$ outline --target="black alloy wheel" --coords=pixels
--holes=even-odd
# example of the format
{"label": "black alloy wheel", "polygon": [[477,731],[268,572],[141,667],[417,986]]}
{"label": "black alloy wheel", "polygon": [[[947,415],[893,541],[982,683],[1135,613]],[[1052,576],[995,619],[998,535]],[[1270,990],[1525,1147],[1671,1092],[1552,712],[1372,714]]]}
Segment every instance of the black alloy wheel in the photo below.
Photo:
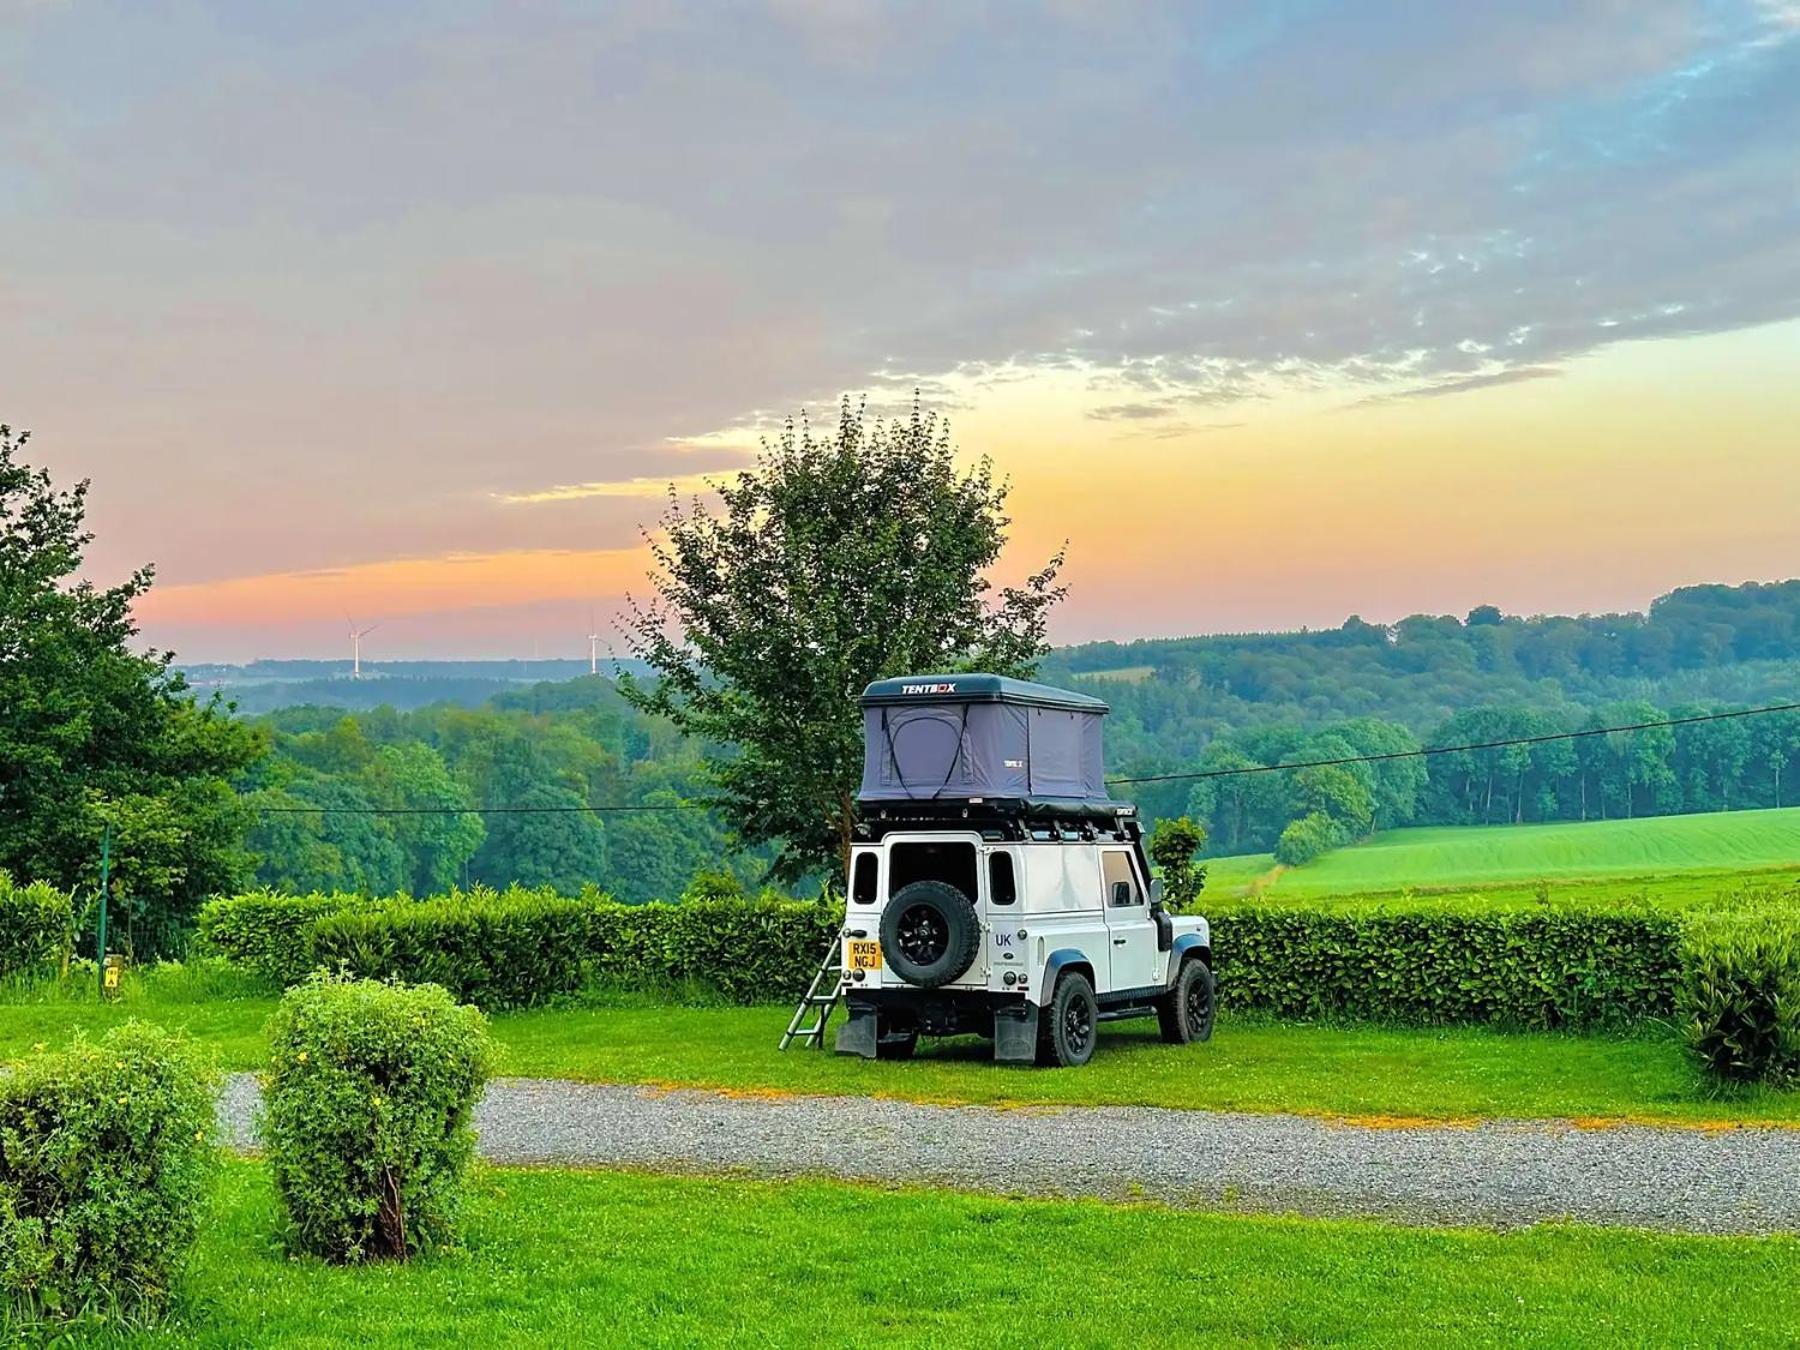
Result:
{"label": "black alloy wheel", "polygon": [[1216,992],[1213,974],[1203,958],[1193,957],[1184,962],[1170,991],[1157,1002],[1157,1010],[1163,1041],[1175,1044],[1208,1041],[1212,1034],[1216,1013]]}
{"label": "black alloy wheel", "polygon": [[1091,1060],[1097,1039],[1098,1007],[1090,981],[1080,972],[1067,972],[1059,977],[1050,1003],[1040,1010],[1039,1064],[1055,1067],[1077,1067]]}
{"label": "black alloy wheel", "polygon": [[899,948],[909,960],[920,966],[931,966],[943,959],[948,945],[948,925],[936,910],[923,906],[912,906],[902,915],[896,929],[896,938]]}
{"label": "black alloy wheel", "polygon": [[1079,1059],[1084,1057],[1090,1052],[1094,1029],[1092,1009],[1081,1000],[1070,1000],[1062,1013],[1064,1043],[1071,1057]]}

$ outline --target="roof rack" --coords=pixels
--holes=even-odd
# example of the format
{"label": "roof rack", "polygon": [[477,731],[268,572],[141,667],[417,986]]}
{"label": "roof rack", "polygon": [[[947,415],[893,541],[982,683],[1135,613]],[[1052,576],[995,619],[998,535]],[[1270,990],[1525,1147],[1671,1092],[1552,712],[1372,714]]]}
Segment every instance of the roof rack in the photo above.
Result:
{"label": "roof rack", "polygon": [[917,830],[923,828],[980,829],[1014,841],[1041,837],[1052,841],[1091,840],[1103,835],[1132,840],[1141,834],[1136,805],[1127,802],[973,797],[908,801],[859,801],[855,834],[859,839],[874,840],[896,830]]}

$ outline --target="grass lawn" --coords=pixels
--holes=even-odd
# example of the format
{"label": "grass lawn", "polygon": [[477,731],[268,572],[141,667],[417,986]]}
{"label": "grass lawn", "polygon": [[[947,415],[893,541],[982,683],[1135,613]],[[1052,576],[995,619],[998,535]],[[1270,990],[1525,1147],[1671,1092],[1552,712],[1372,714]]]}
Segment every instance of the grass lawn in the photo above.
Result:
{"label": "grass lawn", "polygon": [[1561,1226],[1516,1232],[1402,1229],[1363,1222],[1276,1219],[806,1182],[658,1177],[620,1172],[480,1171],[464,1250],[401,1267],[350,1270],[285,1257],[274,1242],[276,1209],[262,1169],[241,1162],[228,1167],[173,1321],[149,1339],[187,1345],[803,1344],[904,1342],[946,1345],[1423,1344],[1790,1344],[1800,1323],[1800,1240],[1666,1236]]}
{"label": "grass lawn", "polygon": [[507,1049],[504,1073],[623,1082],[676,1083],[733,1089],[857,1094],[955,1102],[1136,1105],[1381,1117],[1654,1117],[1675,1120],[1800,1120],[1800,1092],[1765,1092],[1731,1101],[1707,1098],[1679,1046],[1671,1038],[1511,1034],[1472,1028],[1313,1027],[1223,1018],[1211,1044],[1189,1047],[1163,1046],[1152,1021],[1103,1025],[1097,1056],[1080,1070],[1050,1070],[994,1065],[988,1043],[972,1038],[925,1043],[910,1063],[871,1062],[807,1050],[775,1051],[788,1009],[619,1008],[607,1010],[525,1013],[495,1020],[495,1030]]}
{"label": "grass lawn", "polygon": [[1552,897],[1640,898],[1677,908],[1705,907],[1717,896],[1751,885],[1800,885],[1800,808],[1577,823],[1405,829],[1384,832],[1295,868],[1277,869],[1270,854],[1242,855],[1208,860],[1208,889],[1226,899],[1254,891],[1261,899],[1337,903],[1367,894],[1480,889],[1485,899],[1493,887],[1530,900],[1540,879],[1547,879]]}
{"label": "grass lawn", "polygon": [[[1208,1046],[1162,1046],[1151,1022],[1105,1026],[1096,1059],[1079,1070],[1046,1070],[994,1065],[987,1043],[971,1038],[925,1043],[915,1061],[874,1063],[796,1048],[784,1054],[775,1048],[790,1011],[782,1007],[691,1007],[620,998],[610,1005],[499,1015],[491,1023],[505,1050],[502,1073],[628,1083],[679,1084],[739,1090],[882,1095],[915,1100],[1057,1104],[1120,1104],[1395,1117],[1638,1117],[1693,1121],[1800,1120],[1800,1091],[1708,1099],[1673,1038],[1512,1034],[1474,1028],[1432,1029],[1306,1026],[1226,1018]],[[273,999],[203,997],[204,991],[139,985],[118,1005],[68,999],[0,1003],[0,1060],[27,1056],[38,1043],[58,1045],[77,1027],[99,1030],[133,1016],[187,1029],[212,1046],[225,1069],[260,1069],[265,1051],[262,1029]]]}

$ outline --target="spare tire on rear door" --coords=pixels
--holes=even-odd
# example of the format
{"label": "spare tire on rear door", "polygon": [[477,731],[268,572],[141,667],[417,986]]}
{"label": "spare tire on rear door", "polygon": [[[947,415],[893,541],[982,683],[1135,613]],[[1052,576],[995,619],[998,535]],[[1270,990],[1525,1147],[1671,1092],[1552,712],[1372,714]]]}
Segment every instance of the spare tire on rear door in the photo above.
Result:
{"label": "spare tire on rear door", "polygon": [[956,887],[941,881],[920,880],[907,885],[891,898],[883,911],[880,927],[880,946],[886,965],[905,982],[924,988],[935,988],[957,979],[973,965],[980,941],[979,926],[970,900]]}

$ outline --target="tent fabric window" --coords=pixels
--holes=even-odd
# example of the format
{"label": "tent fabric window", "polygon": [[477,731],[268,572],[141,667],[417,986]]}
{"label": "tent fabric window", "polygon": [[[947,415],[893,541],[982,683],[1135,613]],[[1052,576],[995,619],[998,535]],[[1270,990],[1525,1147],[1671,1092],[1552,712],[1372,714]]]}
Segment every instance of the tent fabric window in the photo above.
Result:
{"label": "tent fabric window", "polygon": [[880,711],[881,775],[883,784],[909,797],[931,798],[944,795],[961,795],[955,791],[970,780],[970,748],[968,742],[968,706],[959,707],[931,707]]}

